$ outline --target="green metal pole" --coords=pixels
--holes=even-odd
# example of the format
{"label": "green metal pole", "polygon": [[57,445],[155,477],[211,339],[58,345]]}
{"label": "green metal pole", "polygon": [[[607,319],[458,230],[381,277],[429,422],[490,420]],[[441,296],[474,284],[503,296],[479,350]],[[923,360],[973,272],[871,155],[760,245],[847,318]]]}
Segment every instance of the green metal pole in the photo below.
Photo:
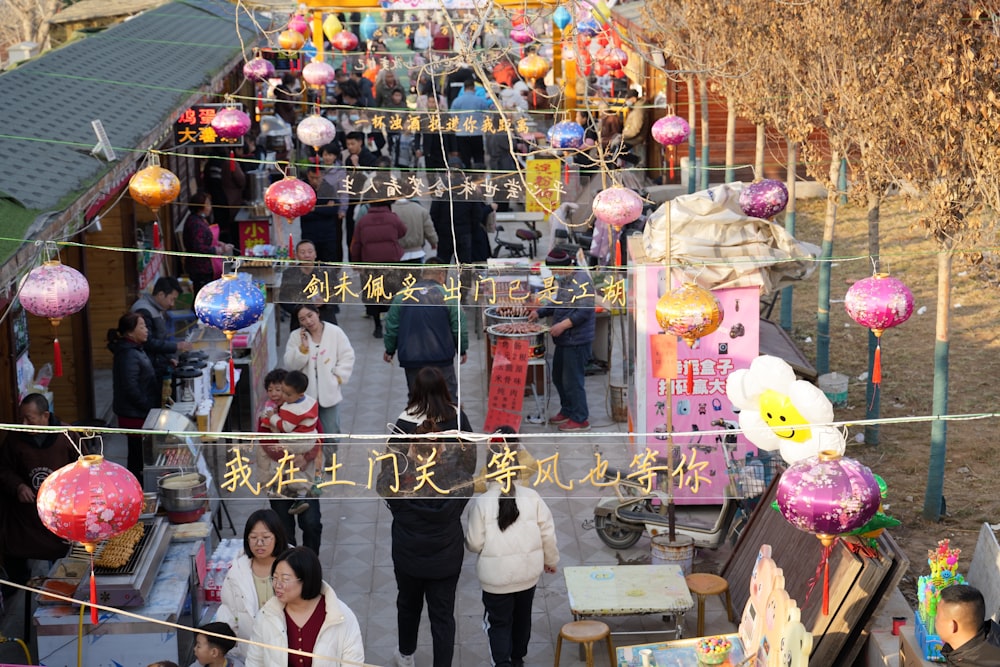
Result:
{"label": "green metal pole", "polygon": [[708,88],[707,79],[704,75],[699,78],[699,91],[701,114],[701,127],[702,131],[701,138],[702,149],[701,153],[700,174],[700,189],[705,190],[709,189],[709,142],[710,140],[709,131]]}
{"label": "green metal pole", "polygon": [[697,105],[695,91],[694,76],[690,74],[687,78],[687,86],[689,102],[688,113],[688,119],[690,132],[689,137],[688,190],[688,194],[692,194],[697,190],[698,182],[698,173],[696,168],[697,158],[697,141],[696,137]]}
{"label": "green metal pole", "polygon": [[[941,517],[945,466],[946,460],[947,422],[943,420],[932,421],[931,432],[930,455],[928,467],[928,477],[922,516],[929,521],[938,521]],[[948,406],[949,344],[947,340],[937,340],[935,344],[932,414],[938,416],[947,414]]]}
{"label": "green metal pole", "polygon": [[846,158],[842,158],[840,163],[838,181],[838,192],[840,193],[839,204],[844,205],[848,203],[847,191],[848,187],[847,176],[847,162]]}
{"label": "green metal pole", "polygon": [[[871,379],[873,370],[875,350],[878,344],[878,338],[869,330],[868,341],[868,379],[866,383],[866,409],[865,420],[877,420],[880,415],[880,403],[881,391],[877,390]],[[880,445],[880,426],[876,424],[870,424],[865,426],[864,432],[865,444],[870,445]]]}
{"label": "green metal pole", "polygon": [[830,340],[830,313],[829,313],[831,278],[832,269],[830,260],[832,256],[832,242],[824,241],[821,246],[818,282],[817,335],[816,348],[816,369],[819,376],[830,372],[830,360],[829,356]]}
{"label": "green metal pole", "polygon": [[[788,203],[785,211],[784,224],[786,230],[793,238],[795,234],[796,218],[796,185],[797,163],[797,145],[788,139],[787,144],[787,175]],[[793,325],[793,287],[789,286],[782,289],[780,297],[780,327],[787,332],[791,332]]]}

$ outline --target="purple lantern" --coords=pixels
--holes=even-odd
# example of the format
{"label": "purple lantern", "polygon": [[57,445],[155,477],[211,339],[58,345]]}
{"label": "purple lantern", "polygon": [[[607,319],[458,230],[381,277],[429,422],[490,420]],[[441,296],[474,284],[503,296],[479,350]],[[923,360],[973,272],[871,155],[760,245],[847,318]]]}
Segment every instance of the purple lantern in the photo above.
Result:
{"label": "purple lantern", "polygon": [[579,124],[572,121],[563,121],[553,125],[549,130],[547,135],[550,146],[555,149],[577,149],[583,146],[585,135],[585,129]]}
{"label": "purple lantern", "polygon": [[53,368],[56,378],[63,375],[61,349],[57,331],[62,318],[67,317],[80,311],[87,304],[90,293],[89,282],[79,271],[56,260],[46,262],[30,271],[22,283],[18,297],[24,309],[33,315],[49,319],[55,333],[53,348],[54,355]]}
{"label": "purple lantern", "polygon": [[238,139],[245,135],[249,130],[251,126],[251,120],[248,114],[234,107],[227,107],[218,111],[211,121],[211,126],[218,136],[227,139]]}
{"label": "purple lantern", "polygon": [[784,182],[772,179],[765,179],[748,185],[740,194],[739,201],[742,210],[747,216],[768,219],[784,210],[788,202],[788,191]]}
{"label": "purple lantern", "polygon": [[535,34],[532,28],[526,24],[521,26],[515,27],[510,31],[510,37],[513,41],[522,46],[531,42],[535,39]]}
{"label": "purple lantern", "polygon": [[318,114],[312,114],[301,121],[296,129],[298,139],[304,144],[314,147],[318,152],[320,147],[333,141],[336,135],[336,129],[332,122],[326,118]]}
{"label": "purple lantern", "polygon": [[244,76],[253,81],[262,82],[274,76],[275,72],[274,65],[263,57],[257,56],[246,63],[243,68]]}
{"label": "purple lantern", "polygon": [[872,276],[856,282],[849,289],[845,297],[845,308],[849,316],[859,324],[871,330],[877,339],[871,375],[872,384],[881,384],[881,337],[885,329],[901,324],[911,316],[914,305],[913,293],[899,280],[884,273],[877,273]]}
{"label": "purple lantern", "polygon": [[302,78],[310,85],[316,87],[322,87],[334,81],[336,77],[336,72],[332,66],[321,60],[314,60],[305,66],[302,71]]}
{"label": "purple lantern", "polygon": [[671,146],[678,145],[688,140],[690,133],[690,127],[687,121],[680,117],[675,115],[669,115],[657,120],[652,126],[651,133],[655,141],[665,146]]}
{"label": "purple lantern", "polygon": [[618,230],[625,225],[638,219],[642,212],[642,199],[633,191],[627,188],[619,186],[614,186],[601,191],[595,196],[592,206],[595,217],[600,221]]}

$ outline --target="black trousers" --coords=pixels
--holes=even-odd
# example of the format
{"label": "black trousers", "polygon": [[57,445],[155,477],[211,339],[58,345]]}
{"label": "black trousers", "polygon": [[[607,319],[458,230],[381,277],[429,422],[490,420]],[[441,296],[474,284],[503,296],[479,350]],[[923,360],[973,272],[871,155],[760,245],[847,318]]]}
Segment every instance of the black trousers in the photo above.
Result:
{"label": "black trousers", "polygon": [[410,576],[394,568],[398,591],[397,598],[398,651],[404,655],[412,655],[417,647],[418,632],[424,601],[426,599],[433,644],[433,667],[451,667],[453,658],[456,632],[456,624],[454,614],[456,591],[459,575],[442,579],[425,579]]}
{"label": "black trousers", "polygon": [[465,168],[470,169],[476,168],[485,163],[485,151],[482,135],[460,136],[456,135],[455,140],[459,154]]}
{"label": "black trousers", "polygon": [[526,590],[507,594],[494,594],[483,591],[482,596],[485,609],[484,616],[484,625],[488,636],[493,663],[495,667],[509,667],[523,665],[531,634],[531,613],[535,587]]}

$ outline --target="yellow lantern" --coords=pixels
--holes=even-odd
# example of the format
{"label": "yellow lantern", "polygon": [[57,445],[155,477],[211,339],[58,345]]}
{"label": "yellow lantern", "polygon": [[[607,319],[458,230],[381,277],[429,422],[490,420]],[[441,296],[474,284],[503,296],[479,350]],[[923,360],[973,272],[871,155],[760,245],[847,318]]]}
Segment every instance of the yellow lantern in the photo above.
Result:
{"label": "yellow lantern", "polygon": [[712,292],[693,283],[686,283],[679,288],[663,296],[656,305],[656,320],[666,332],[682,337],[689,347],[693,347],[697,339],[709,335],[718,329],[722,322],[724,314],[721,304]]}
{"label": "yellow lantern", "polygon": [[345,29],[336,14],[331,13],[327,15],[322,24],[323,31],[328,40],[332,43],[334,36]]}
{"label": "yellow lantern", "polygon": [[303,34],[293,29],[287,29],[279,34],[278,43],[282,50],[292,52],[300,50],[305,45],[305,38]]}
{"label": "yellow lantern", "polygon": [[155,214],[159,208],[176,200],[180,192],[180,182],[177,176],[170,171],[159,166],[159,157],[155,154],[151,154],[150,165],[134,174],[129,183],[129,191],[132,199],[151,209]]}
{"label": "yellow lantern", "polygon": [[529,54],[520,60],[518,64],[518,71],[522,77],[533,81],[537,79],[545,76],[549,69],[549,63],[543,58],[535,54]]}

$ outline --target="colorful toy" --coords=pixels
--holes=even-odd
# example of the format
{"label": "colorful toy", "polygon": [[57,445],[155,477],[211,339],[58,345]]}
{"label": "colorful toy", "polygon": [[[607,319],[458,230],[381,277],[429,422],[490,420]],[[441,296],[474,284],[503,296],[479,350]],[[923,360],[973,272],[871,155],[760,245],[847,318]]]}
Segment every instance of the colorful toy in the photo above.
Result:
{"label": "colorful toy", "polygon": [[784,587],[784,579],[782,571],[771,557],[771,545],[762,545],[752,572],[750,583],[749,597],[745,606],[738,631],[741,641],[747,652],[754,652],[759,644],[763,637],[763,612],[772,590],[777,586]]}
{"label": "colorful toy", "polygon": [[723,636],[701,637],[696,646],[696,653],[699,663],[707,665],[719,665],[726,661],[732,649],[732,644],[730,640]]}
{"label": "colorful toy", "polygon": [[808,667],[809,659],[813,644],[813,637],[801,621],[801,610],[797,607],[791,607],[788,612],[788,620],[781,635],[777,665],[781,667]]}

